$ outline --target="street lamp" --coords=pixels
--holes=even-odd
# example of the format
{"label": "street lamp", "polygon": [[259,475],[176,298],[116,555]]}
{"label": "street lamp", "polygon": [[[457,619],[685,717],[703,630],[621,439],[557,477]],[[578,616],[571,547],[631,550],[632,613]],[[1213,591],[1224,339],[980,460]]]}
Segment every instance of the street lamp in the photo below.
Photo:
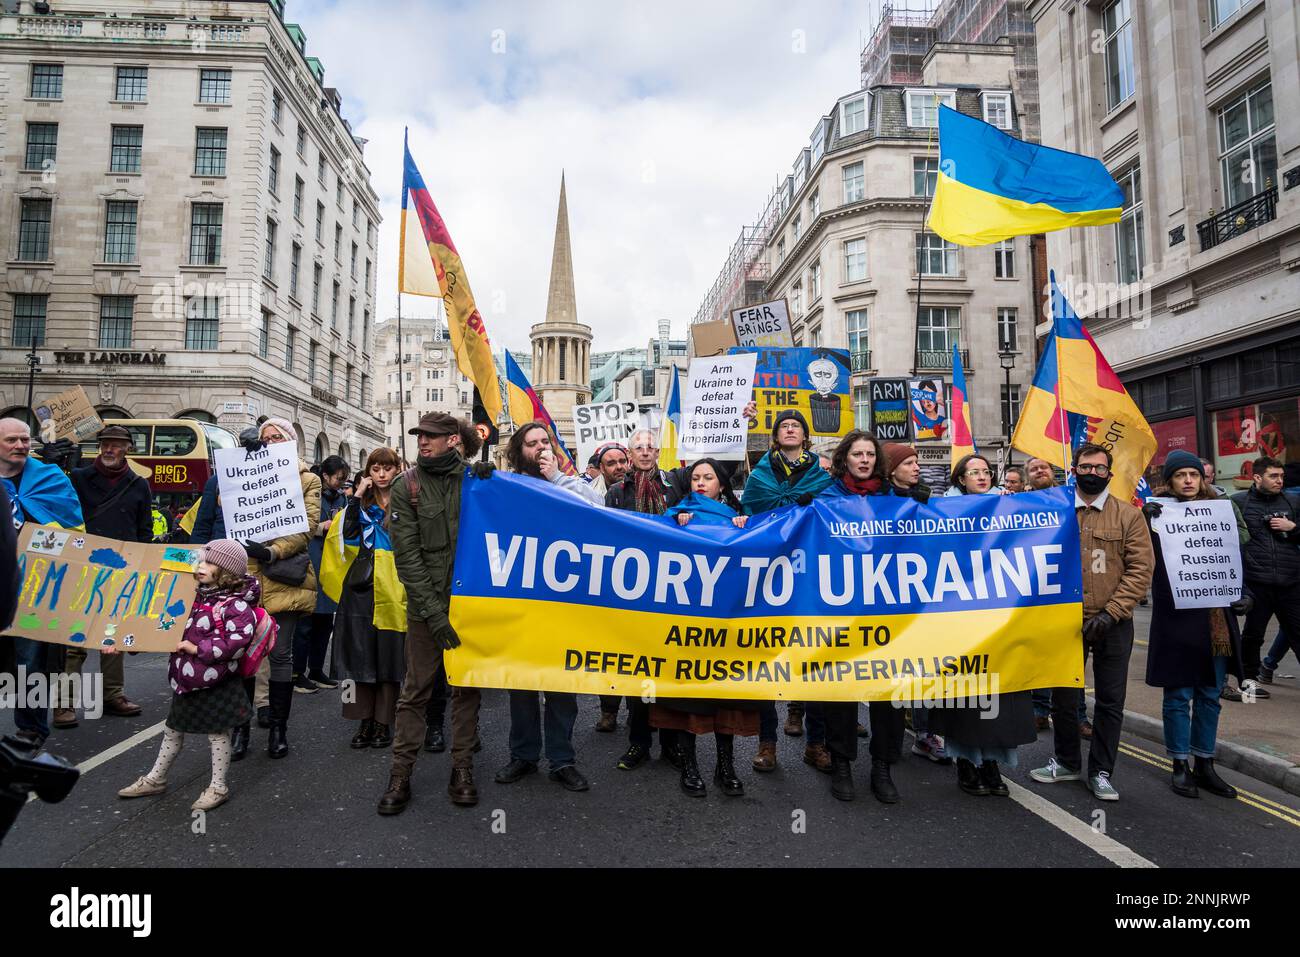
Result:
{"label": "street lamp", "polygon": [[32,335],[31,350],[25,358],[29,368],[29,378],[27,400],[27,407],[31,424],[36,421],[32,411],[34,399],[34,381],[36,373],[40,370],[41,359],[37,351],[37,335],[35,330]]}
{"label": "street lamp", "polygon": [[1005,418],[1007,456],[1007,463],[1010,464],[1010,452],[1013,428],[1012,419],[1011,388],[1011,374],[1016,364],[1017,353],[1008,345],[1005,351],[999,352],[1000,364],[1005,374],[1005,393],[1003,406]]}

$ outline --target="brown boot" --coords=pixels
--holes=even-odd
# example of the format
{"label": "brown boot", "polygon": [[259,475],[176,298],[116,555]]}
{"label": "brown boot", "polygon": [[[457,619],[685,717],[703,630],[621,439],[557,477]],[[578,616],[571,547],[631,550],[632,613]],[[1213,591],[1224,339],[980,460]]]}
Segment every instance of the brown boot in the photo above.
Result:
{"label": "brown boot", "polygon": [[468,768],[453,768],[448,788],[448,793],[453,804],[460,806],[473,806],[477,804],[478,798],[477,790],[473,780],[472,769]]}
{"label": "brown boot", "polygon": [[409,772],[393,772],[390,776],[390,780],[386,791],[379,802],[377,811],[381,815],[394,815],[402,812],[411,799],[410,777]]}
{"label": "brown boot", "polygon": [[594,730],[598,732],[608,733],[616,731],[617,727],[617,715],[606,712],[602,712]]}
{"label": "brown boot", "polygon": [[824,773],[830,773],[832,769],[832,758],[825,744],[811,744],[805,747],[803,759],[805,763]]}
{"label": "brown boot", "polygon": [[142,711],[141,706],[133,702],[124,695],[117,698],[106,701],[103,706],[104,712],[111,715],[123,717],[132,717],[140,715]]}
{"label": "brown boot", "polygon": [[79,723],[75,709],[69,708],[56,708],[53,712],[53,727],[56,729],[68,729],[77,727]]}
{"label": "brown boot", "polygon": [[803,719],[804,709],[802,704],[791,702],[788,707],[787,718],[784,725],[784,733],[788,736],[798,737],[803,735]]}
{"label": "brown boot", "polygon": [[752,762],[753,770],[761,772],[767,772],[774,771],[777,767],[775,742],[760,742],[757,755]]}

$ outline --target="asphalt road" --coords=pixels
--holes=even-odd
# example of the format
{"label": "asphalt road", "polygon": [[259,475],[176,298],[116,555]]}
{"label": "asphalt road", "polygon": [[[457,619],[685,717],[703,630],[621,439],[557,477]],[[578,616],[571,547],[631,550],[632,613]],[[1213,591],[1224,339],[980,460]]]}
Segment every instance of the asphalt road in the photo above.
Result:
{"label": "asphalt road", "polygon": [[[854,767],[859,799],[846,805],[830,797],[828,778],[801,763],[803,740],[781,736],[778,772],[762,775],[749,770],[755,739],[737,741],[737,756],[747,793],[730,799],[711,787],[712,741],[700,738],[701,765],[711,786],[705,800],[685,797],[672,768],[657,759],[630,773],[614,767],[626,744],[623,720],[617,734],[596,734],[597,699],[584,696],[575,734],[579,766],[593,783],[590,792],[571,794],[539,773],[507,787],[492,782],[493,773],[508,761],[508,711],[504,692],[487,692],[482,715],[484,751],[476,758],[481,803],[473,809],[452,807],[445,794],[451,755],[421,753],[413,782],[414,800],[403,815],[381,819],[374,807],[388,780],[388,750],[353,751],[348,742],[356,726],[340,717],[337,691],[295,696],[289,732],[291,755],[277,762],[265,757],[265,731],[256,730],[248,759],[231,767],[232,800],[197,821],[189,806],[209,780],[207,741],[191,738],[172,771],[167,795],[124,801],[115,792],[152,766],[168,704],[164,656],[139,656],[128,663],[128,691],[146,710],[138,719],[105,717],[51,736],[49,749],[88,767],[72,795],[58,806],[30,802],[0,851],[0,867],[319,866],[782,866],[863,866],[1300,867],[1300,798],[1227,770],[1222,775],[1245,792],[1241,800],[1183,799],[1169,791],[1167,764],[1158,746],[1128,736],[1113,781],[1123,797],[1118,803],[1096,803],[1080,784],[1037,785],[1027,775],[1050,755],[1050,733],[1020,751],[1020,768],[1008,770],[1012,798],[972,797],[957,790],[954,770],[908,755],[894,773],[904,800],[889,808],[869,794],[866,749]],[[11,714],[0,714],[0,730],[12,730]]]}

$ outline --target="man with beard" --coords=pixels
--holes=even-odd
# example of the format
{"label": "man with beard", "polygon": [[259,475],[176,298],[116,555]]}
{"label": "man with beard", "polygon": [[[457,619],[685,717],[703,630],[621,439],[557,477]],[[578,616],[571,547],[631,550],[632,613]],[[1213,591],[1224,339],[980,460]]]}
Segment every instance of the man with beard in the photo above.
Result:
{"label": "man with beard", "polygon": [[1030,458],[1025,465],[1028,481],[1028,490],[1043,490],[1052,488],[1056,486],[1055,476],[1051,464],[1042,458]]}
{"label": "man with beard", "polygon": [[611,442],[598,447],[593,457],[599,473],[591,484],[592,488],[600,494],[603,501],[609,489],[622,480],[629,468],[627,449],[619,443]]}
{"label": "man with beard", "polygon": [[[130,468],[126,457],[133,445],[131,433],[122,425],[109,425],[98,434],[100,452],[91,465],[73,470],[69,477],[82,507],[86,530],[90,534],[122,541],[152,543],[154,538],[151,493],[147,482]],[[104,713],[117,716],[132,717],[141,714],[141,707],[127,698],[124,691],[124,666],[126,655],[98,653],[104,685]],[[78,723],[73,700],[63,700],[55,704],[53,726],[58,729],[75,727]],[[80,675],[88,653],[85,648],[69,648],[66,653],[66,672]]]}

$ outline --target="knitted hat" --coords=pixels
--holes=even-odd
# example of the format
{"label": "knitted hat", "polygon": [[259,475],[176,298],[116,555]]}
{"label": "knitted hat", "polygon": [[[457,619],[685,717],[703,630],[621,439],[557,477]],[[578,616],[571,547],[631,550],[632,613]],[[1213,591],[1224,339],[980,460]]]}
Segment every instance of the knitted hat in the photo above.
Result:
{"label": "knitted hat", "polygon": [[238,541],[231,539],[218,539],[209,542],[205,545],[201,554],[202,560],[239,576],[247,575],[248,559],[245,549]]}
{"label": "knitted hat", "polygon": [[811,433],[807,422],[802,413],[794,409],[787,409],[780,412],[775,419],[772,430],[772,437],[775,439],[781,426],[784,421],[792,419],[796,420],[803,428],[805,439],[808,439]]}
{"label": "knitted hat", "polygon": [[1168,483],[1176,471],[1189,468],[1195,469],[1204,479],[1204,468],[1200,458],[1184,450],[1176,450],[1169,454],[1163,466],[1162,473],[1164,481]]}
{"label": "knitted hat", "polygon": [[292,441],[296,441],[297,436],[297,432],[292,423],[285,419],[274,417],[270,417],[260,425],[258,434],[260,439],[268,426],[273,426],[280,430],[282,434]]}
{"label": "knitted hat", "polygon": [[908,458],[918,456],[915,448],[909,445],[901,443],[885,443],[884,452],[886,463],[886,475],[891,477],[896,469]]}

